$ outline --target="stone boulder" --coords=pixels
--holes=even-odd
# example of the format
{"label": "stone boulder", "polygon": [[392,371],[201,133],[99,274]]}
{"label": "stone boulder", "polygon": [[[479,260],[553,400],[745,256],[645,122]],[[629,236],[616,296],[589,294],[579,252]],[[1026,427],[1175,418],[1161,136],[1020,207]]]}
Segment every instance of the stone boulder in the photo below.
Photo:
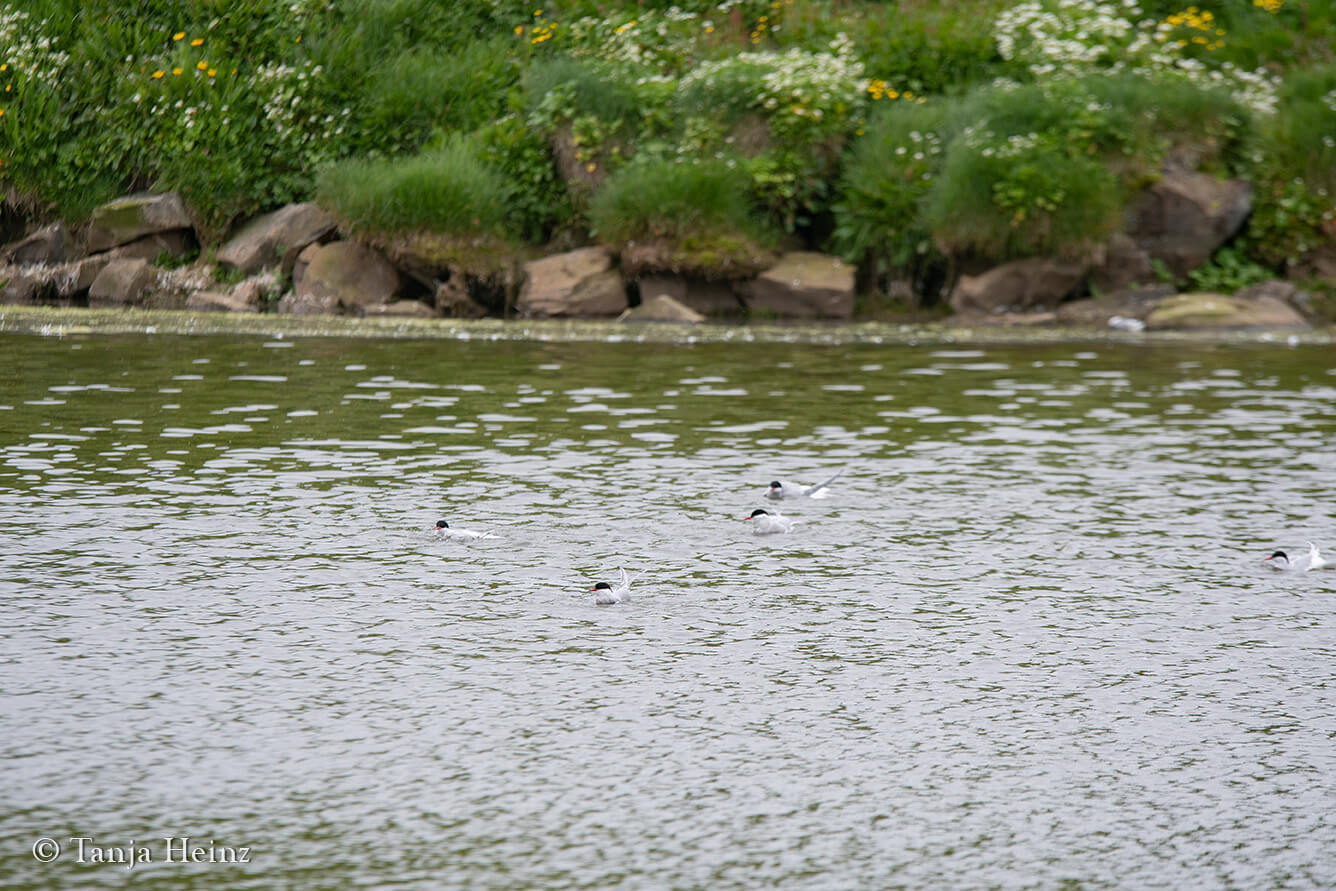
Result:
{"label": "stone boulder", "polygon": [[158,233],[154,233],[119,246],[109,252],[112,258],[143,259],[151,262],[164,255],[176,259],[181,259],[198,249],[198,244],[191,230],[177,229]]}
{"label": "stone boulder", "polygon": [[1190,293],[1164,298],[1145,319],[1147,328],[1151,330],[1180,329],[1196,330],[1261,328],[1266,329],[1302,329],[1311,327],[1295,309],[1283,301],[1271,296],[1261,296],[1253,299],[1209,293]]}
{"label": "stone boulder", "polygon": [[365,307],[387,303],[396,295],[400,285],[398,271],[378,252],[350,240],[323,245],[313,244],[304,249],[296,265],[302,271],[299,278],[294,268],[294,290],[297,297],[310,297],[319,300],[332,299],[336,307],[348,312],[361,312]]}
{"label": "stone boulder", "polygon": [[72,248],[71,239],[63,224],[56,222],[42,228],[22,239],[0,249],[0,259],[16,264],[31,265],[41,264],[52,265],[63,263],[70,259]]}
{"label": "stone boulder", "polygon": [[74,261],[63,266],[57,280],[58,295],[61,299],[72,300],[87,294],[97,277],[113,259],[110,255],[104,253]]}
{"label": "stone boulder", "polygon": [[41,284],[37,277],[13,267],[0,268],[0,305],[32,305],[38,302]]}
{"label": "stone boulder", "polygon": [[384,304],[365,306],[363,314],[367,317],[400,318],[415,318],[422,319],[437,318],[437,311],[421,301],[415,300],[399,300]]}
{"label": "stone boulder", "polygon": [[103,307],[135,305],[157,284],[157,275],[153,267],[144,259],[113,259],[107,263],[89,286],[89,307]]}
{"label": "stone boulder", "polygon": [[811,318],[848,319],[853,315],[855,295],[855,269],[836,257],[812,252],[790,252],[781,256],[778,262],[741,288],[742,297],[749,310],[773,313],[784,318]]}
{"label": "stone boulder", "polygon": [[337,298],[330,296],[318,296],[310,294],[304,294],[300,295],[290,291],[280,299],[277,309],[280,314],[302,316],[325,315],[337,315],[339,311],[339,304]]}
{"label": "stone boulder", "polygon": [[231,290],[230,295],[233,300],[258,308],[260,304],[278,293],[281,285],[278,275],[271,269],[249,277],[238,283]]}
{"label": "stone boulder", "polygon": [[1175,295],[1177,290],[1171,285],[1157,285],[1138,288],[1129,288],[1101,296],[1071,301],[1061,304],[1056,311],[1056,319],[1060,324],[1105,327],[1115,318],[1133,319],[1144,321],[1162,299]]}
{"label": "stone boulder", "polygon": [[452,276],[450,279],[437,285],[434,296],[436,310],[439,315],[449,318],[462,318],[466,319],[481,318],[487,315],[487,309],[471,298],[461,276]]}
{"label": "stone boulder", "polygon": [[188,297],[185,306],[187,310],[206,311],[237,312],[253,313],[258,311],[258,307],[243,299],[237,297],[233,294],[214,291],[196,291]]}
{"label": "stone boulder", "polygon": [[176,192],[159,194],[138,194],[125,197],[101,206],[93,211],[88,236],[88,250],[95,253],[137,240],[147,235],[179,229],[193,230],[193,224],[183,201]]}
{"label": "stone boulder", "polygon": [[1210,175],[1173,168],[1165,171],[1163,178],[1142,193],[1129,210],[1125,226],[1126,234],[1152,259],[1161,260],[1176,277],[1180,278],[1208,261],[1214,252],[1238,231],[1251,211],[1252,186],[1244,180],[1219,180]]}
{"label": "stone boulder", "polygon": [[664,296],[699,314],[719,317],[738,316],[745,310],[745,306],[727,284],[675,276],[652,275],[641,278],[637,283],[642,303],[647,303],[659,296]]}
{"label": "stone boulder", "polygon": [[328,242],[336,234],[337,226],[332,216],[312,202],[287,205],[276,211],[257,217],[246,224],[218,250],[217,261],[229,269],[238,269],[248,274],[254,273],[265,267],[279,267],[286,273],[290,273],[298,255],[311,244]]}
{"label": "stone boulder", "polygon": [[989,314],[1014,313],[1020,311],[1052,311],[1083,282],[1089,267],[1086,262],[1051,258],[1035,257],[1010,262],[988,270],[977,276],[962,275],[950,296],[950,304],[957,313],[979,312]]}
{"label": "stone boulder", "polygon": [[524,264],[525,278],[518,298],[517,309],[520,315],[527,318],[564,317],[615,317],[627,308],[626,290],[620,274],[613,266],[612,255],[605,247],[593,246],[545,258]]}
{"label": "stone boulder", "polygon": [[1336,239],[1326,244],[1321,245],[1301,258],[1299,262],[1291,266],[1287,271],[1288,277],[1299,280],[1318,279],[1331,288],[1336,288]]}
{"label": "stone boulder", "polygon": [[618,320],[633,322],[666,322],[695,324],[705,321],[706,317],[664,294],[659,294],[622,313]]}
{"label": "stone boulder", "polygon": [[1089,279],[1092,289],[1105,293],[1121,291],[1152,282],[1156,280],[1150,254],[1136,243],[1128,234],[1115,232],[1096,253],[1089,274]]}

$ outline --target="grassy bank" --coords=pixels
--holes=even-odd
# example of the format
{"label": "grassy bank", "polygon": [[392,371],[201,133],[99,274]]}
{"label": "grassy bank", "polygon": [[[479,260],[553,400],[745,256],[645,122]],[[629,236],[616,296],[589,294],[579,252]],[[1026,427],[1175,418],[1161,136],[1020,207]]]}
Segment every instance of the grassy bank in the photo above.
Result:
{"label": "grassy bank", "polygon": [[1245,235],[1201,274],[1223,281],[1281,272],[1336,235],[1336,16],[1333,0],[1226,0],[1198,7],[1162,2],[1071,0],[867,3],[830,0],[521,4],[510,0],[196,3],[167,0],[0,2],[0,172],[8,207],[78,219],[97,204],[136,188],[175,189],[186,198],[206,239],[217,240],[239,219],[293,200],[316,197],[352,229],[486,235],[515,244],[621,243],[652,236],[690,255],[705,238],[733,237],[742,252],[783,243],[836,252],[859,264],[866,287],[897,277],[926,282],[950,259],[992,260],[1081,250],[1116,226],[1131,197],[1169,161],[1255,183],[1255,209]]}

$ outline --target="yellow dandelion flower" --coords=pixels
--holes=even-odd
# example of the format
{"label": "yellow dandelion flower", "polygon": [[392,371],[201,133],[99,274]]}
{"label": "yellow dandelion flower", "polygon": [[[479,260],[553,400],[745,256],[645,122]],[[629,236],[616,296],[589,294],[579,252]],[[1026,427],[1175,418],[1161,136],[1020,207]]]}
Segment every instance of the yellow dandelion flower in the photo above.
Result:
{"label": "yellow dandelion flower", "polygon": [[156,70],[152,75],[152,79],[161,79],[166,73],[162,70]]}
{"label": "yellow dandelion flower", "polygon": [[183,70],[181,67],[175,67],[172,69],[172,73],[174,76],[178,76],[182,74]]}
{"label": "yellow dandelion flower", "polygon": [[594,172],[597,168],[597,164],[592,162],[591,162],[586,165],[586,171],[590,173]]}
{"label": "yellow dandelion flower", "polygon": [[190,44],[193,47],[197,47],[202,45],[204,41],[202,38],[197,38],[192,40]]}
{"label": "yellow dandelion flower", "polygon": [[196,64],[197,69],[203,71],[207,70],[208,66],[207,62],[203,60]]}
{"label": "yellow dandelion flower", "polygon": [[536,17],[540,17],[543,13],[543,12],[540,8],[539,10],[535,10],[533,14]]}
{"label": "yellow dandelion flower", "polygon": [[207,72],[207,76],[211,78],[215,77],[217,73],[217,70],[213,68],[209,68]]}
{"label": "yellow dandelion flower", "polygon": [[909,91],[905,91],[902,95],[905,100],[911,100],[914,98],[913,93]]}
{"label": "yellow dandelion flower", "polygon": [[0,117],[3,117],[5,114],[5,109],[1,108],[0,109]]}
{"label": "yellow dandelion flower", "polygon": [[704,30],[708,34],[713,33],[715,29],[713,25],[706,25]]}
{"label": "yellow dandelion flower", "polygon": [[524,30],[523,26],[517,25],[514,29],[514,34],[517,36],[522,34]]}
{"label": "yellow dandelion flower", "polygon": [[894,100],[900,97],[900,93],[894,89],[886,91],[885,96],[889,99]]}
{"label": "yellow dandelion flower", "polygon": [[6,64],[0,64],[0,72],[4,72],[8,67],[8,63],[4,63]]}
{"label": "yellow dandelion flower", "polygon": [[181,31],[183,32],[178,32],[173,35],[172,38],[173,41],[179,41],[185,37],[185,32]]}
{"label": "yellow dandelion flower", "polygon": [[1187,47],[1188,43],[1184,40],[1179,40],[1175,42],[1178,47],[1183,48]]}

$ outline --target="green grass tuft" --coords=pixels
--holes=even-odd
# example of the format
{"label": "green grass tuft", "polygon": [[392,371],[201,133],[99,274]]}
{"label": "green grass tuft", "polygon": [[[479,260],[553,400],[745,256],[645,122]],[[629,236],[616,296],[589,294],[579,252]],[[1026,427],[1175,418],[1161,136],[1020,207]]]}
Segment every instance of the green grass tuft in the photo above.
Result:
{"label": "green grass tuft", "polygon": [[317,178],[317,199],[354,229],[375,232],[424,230],[454,234],[500,234],[506,229],[505,185],[501,174],[484,164],[468,140],[454,140],[438,150],[406,158],[383,161],[357,160],[334,165],[322,171]]}
{"label": "green grass tuft", "polygon": [[772,235],[763,230],[754,220],[749,196],[750,178],[743,167],[723,161],[683,162],[666,160],[633,164],[611,177],[593,197],[589,213],[595,233],[605,244],[654,239],[680,241],[713,233],[743,235],[761,242],[772,241]]}

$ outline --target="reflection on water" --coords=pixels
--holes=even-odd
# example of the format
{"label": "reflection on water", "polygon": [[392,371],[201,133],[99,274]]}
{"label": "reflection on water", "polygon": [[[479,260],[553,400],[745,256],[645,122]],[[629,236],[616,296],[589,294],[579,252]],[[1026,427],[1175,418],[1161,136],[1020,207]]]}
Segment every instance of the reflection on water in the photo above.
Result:
{"label": "reflection on water", "polygon": [[[1336,647],[1336,573],[1268,573],[1260,558],[1314,538],[1336,557],[1336,372],[1325,348],[1082,347],[964,348],[415,343],[122,338],[57,340],[0,338],[0,758],[0,882],[10,887],[121,887],[126,868],[77,863],[68,839],[153,847],[134,879],[164,887],[1172,887],[1308,888],[1336,886],[1336,710],[1330,678]],[[812,484],[845,467],[826,500],[782,502],[800,523],[791,535],[752,536],[743,520],[775,477]],[[251,864],[161,863],[165,835],[252,848]],[[588,588],[623,568],[640,574],[631,605],[597,609]],[[497,537],[469,543],[436,540],[425,531],[441,518]],[[43,835],[67,847],[55,864],[38,864],[30,848]]]}

